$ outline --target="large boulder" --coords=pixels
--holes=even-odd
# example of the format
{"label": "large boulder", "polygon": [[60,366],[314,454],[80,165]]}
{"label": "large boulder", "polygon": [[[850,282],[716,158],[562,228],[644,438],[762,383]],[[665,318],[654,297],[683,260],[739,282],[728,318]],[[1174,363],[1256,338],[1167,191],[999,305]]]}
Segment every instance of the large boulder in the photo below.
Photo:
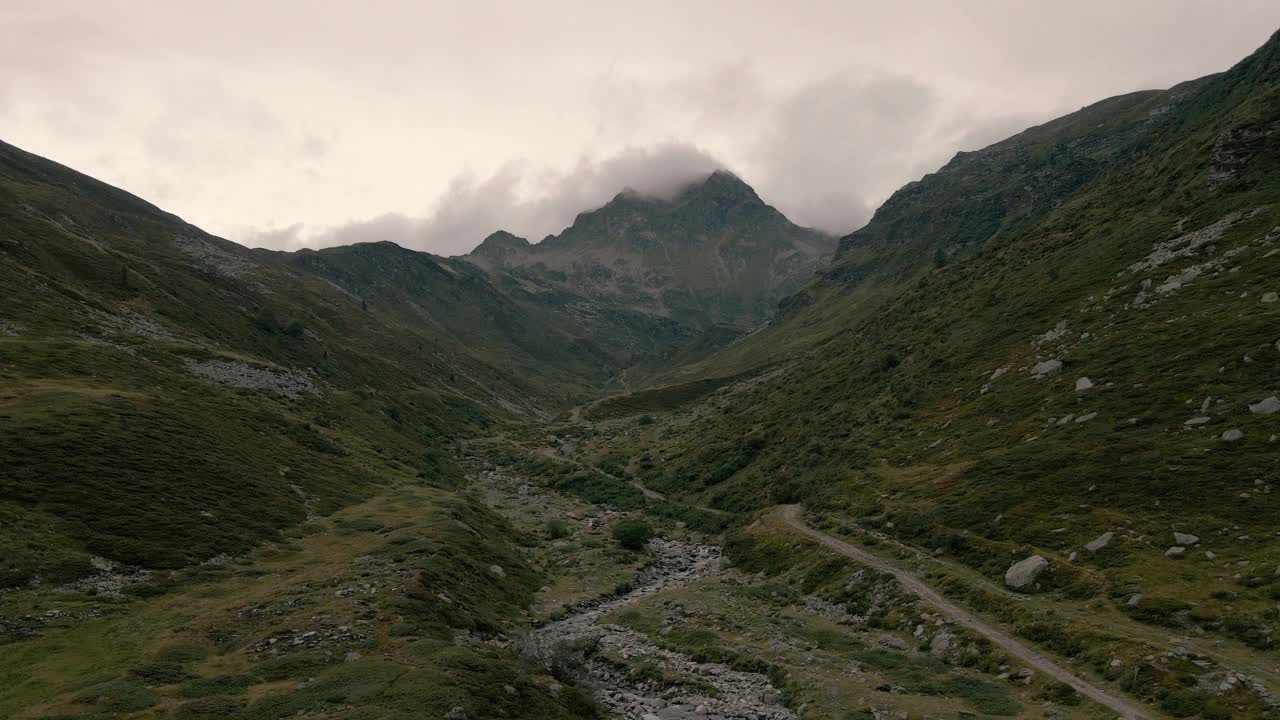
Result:
{"label": "large boulder", "polygon": [[1033,555],[1010,566],[1006,573],[1005,580],[1006,585],[1013,589],[1023,589],[1031,586],[1049,566],[1049,561],[1039,555]]}

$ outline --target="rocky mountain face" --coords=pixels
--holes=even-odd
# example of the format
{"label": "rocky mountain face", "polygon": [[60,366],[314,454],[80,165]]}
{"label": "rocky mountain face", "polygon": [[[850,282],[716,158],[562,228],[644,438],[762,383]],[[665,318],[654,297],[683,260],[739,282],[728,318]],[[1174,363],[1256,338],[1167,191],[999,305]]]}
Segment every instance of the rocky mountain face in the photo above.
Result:
{"label": "rocky mountain face", "polygon": [[692,333],[723,325],[743,333],[771,316],[780,300],[802,288],[835,249],[835,238],[795,225],[775,209],[763,202],[750,187],[729,172],[720,171],[691,184],[670,199],[650,198],[626,190],[601,208],[580,214],[569,228],[534,245],[503,231],[493,234],[464,259],[488,271],[495,284],[513,297],[530,303],[568,306],[569,312],[624,312],[672,321]]}

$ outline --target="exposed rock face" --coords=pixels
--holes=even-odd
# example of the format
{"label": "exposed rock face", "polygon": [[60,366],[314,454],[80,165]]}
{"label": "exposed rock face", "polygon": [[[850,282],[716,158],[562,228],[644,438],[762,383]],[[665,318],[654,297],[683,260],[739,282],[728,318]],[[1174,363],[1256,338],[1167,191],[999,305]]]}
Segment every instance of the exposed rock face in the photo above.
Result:
{"label": "exposed rock face", "polygon": [[697,330],[723,324],[745,330],[770,317],[781,300],[801,290],[836,249],[837,239],[796,225],[758,197],[746,183],[728,172],[718,171],[691,184],[671,199],[653,198],[625,190],[601,208],[580,214],[565,231],[534,244],[505,232],[494,233],[463,259],[487,272],[499,286],[512,289],[515,295],[553,303],[591,304],[598,313],[618,309],[671,320]]}
{"label": "exposed rock face", "polygon": [[1032,369],[1031,374],[1037,379],[1055,375],[1063,370],[1063,362],[1059,359],[1052,359],[1038,362]]}
{"label": "exposed rock face", "polygon": [[1024,589],[1033,585],[1049,566],[1048,560],[1039,555],[1034,555],[1012,565],[1006,572],[1005,581],[1006,585],[1014,589]]}
{"label": "exposed rock face", "polygon": [[1114,536],[1113,532],[1108,531],[1083,546],[1089,552],[1094,553],[1104,548],[1110,543]]}

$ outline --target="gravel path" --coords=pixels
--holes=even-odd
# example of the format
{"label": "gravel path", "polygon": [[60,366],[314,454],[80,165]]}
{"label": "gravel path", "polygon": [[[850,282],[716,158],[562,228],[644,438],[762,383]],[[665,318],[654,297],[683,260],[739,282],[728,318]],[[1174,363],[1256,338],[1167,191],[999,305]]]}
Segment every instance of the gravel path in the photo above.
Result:
{"label": "gravel path", "polygon": [[917,576],[888,562],[882,558],[808,526],[802,521],[800,505],[787,505],[780,508],[780,517],[786,524],[837,553],[850,557],[876,570],[893,575],[903,587],[914,593],[958,624],[984,636],[1027,664],[1052,677],[1071,686],[1080,694],[1119,713],[1122,717],[1137,720],[1149,720],[1152,716],[1139,706],[1127,699],[1091,683],[1024,644],[1008,633],[980,619],[968,611],[944,598]]}

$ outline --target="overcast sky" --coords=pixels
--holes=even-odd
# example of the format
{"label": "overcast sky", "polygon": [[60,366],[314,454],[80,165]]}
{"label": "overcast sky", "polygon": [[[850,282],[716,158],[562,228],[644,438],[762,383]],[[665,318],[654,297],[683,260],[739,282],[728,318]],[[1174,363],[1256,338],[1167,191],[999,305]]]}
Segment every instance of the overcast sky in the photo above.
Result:
{"label": "overcast sky", "polygon": [[3,0],[0,4],[0,138],[131,191],[203,228],[241,243],[285,249],[383,238],[445,255],[465,252],[499,227],[536,240],[569,224],[577,212],[598,206],[624,187],[655,193],[720,166],[730,168],[795,221],[842,234],[858,227],[895,188],[939,167],[958,150],[976,148],[1106,96],[1174,83],[1225,69],[1263,43],[1280,24],[1277,0],[1075,0],[1071,3],[981,0],[918,2],[679,0],[559,2],[395,2],[115,0]]}

